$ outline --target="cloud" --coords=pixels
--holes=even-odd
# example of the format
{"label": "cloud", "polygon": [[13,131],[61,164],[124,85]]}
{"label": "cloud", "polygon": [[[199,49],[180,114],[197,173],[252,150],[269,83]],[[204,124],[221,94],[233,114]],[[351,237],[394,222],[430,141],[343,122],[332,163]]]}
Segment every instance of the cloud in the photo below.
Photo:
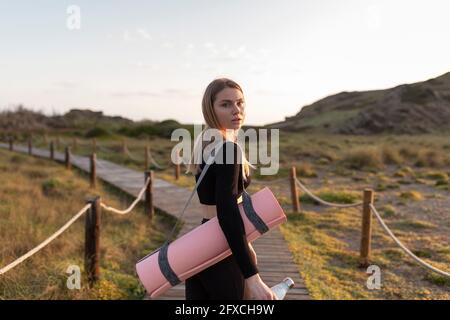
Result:
{"label": "cloud", "polygon": [[169,41],[165,41],[162,43],[162,47],[165,48],[169,48],[169,49],[174,47],[176,45],[173,42]]}
{"label": "cloud", "polygon": [[148,69],[155,70],[159,70],[160,68],[160,64],[156,63],[148,63],[140,61],[136,61],[138,62],[132,62],[131,65],[138,68]]}
{"label": "cloud", "polygon": [[80,86],[80,84],[75,82],[62,80],[63,81],[57,81],[52,84],[58,87],[68,89],[72,89],[76,88]]}
{"label": "cloud", "polygon": [[217,56],[215,55],[219,54],[219,50],[218,50],[213,42],[207,42],[203,44],[204,48],[206,48],[212,55]]}
{"label": "cloud", "polygon": [[[127,29],[122,32],[122,39],[126,42],[139,40],[143,40],[148,41],[152,40],[152,37],[148,31],[144,28],[139,27],[141,28],[137,28],[133,31],[130,31]],[[112,35],[108,34],[106,38],[112,38]]]}
{"label": "cloud", "polygon": [[122,37],[125,42],[128,42],[132,40],[131,34],[130,34],[128,30],[124,30],[123,33]]}
{"label": "cloud", "polygon": [[142,37],[143,39],[147,40],[151,40],[152,38],[150,34],[143,28],[137,28],[136,33]]}
{"label": "cloud", "polygon": [[158,92],[145,90],[127,91],[121,91],[111,92],[110,96],[118,98],[144,97],[157,98],[189,98],[196,97],[196,95],[184,90],[175,88],[167,88]]}
{"label": "cloud", "polygon": [[121,98],[138,97],[159,97],[159,94],[154,92],[146,91],[120,91],[116,92],[112,92],[110,95],[113,97]]}
{"label": "cloud", "polygon": [[373,4],[367,7],[366,18],[366,22],[368,29],[373,31],[377,30],[381,28],[382,20],[380,7],[377,5]]}

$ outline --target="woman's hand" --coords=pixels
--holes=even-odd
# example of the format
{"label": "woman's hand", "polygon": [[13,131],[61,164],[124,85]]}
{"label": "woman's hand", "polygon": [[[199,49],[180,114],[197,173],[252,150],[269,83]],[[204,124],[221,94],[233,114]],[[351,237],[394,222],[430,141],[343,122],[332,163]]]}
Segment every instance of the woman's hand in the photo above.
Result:
{"label": "woman's hand", "polygon": [[258,273],[246,279],[245,278],[245,283],[244,300],[276,300],[275,295],[271,289],[263,282]]}

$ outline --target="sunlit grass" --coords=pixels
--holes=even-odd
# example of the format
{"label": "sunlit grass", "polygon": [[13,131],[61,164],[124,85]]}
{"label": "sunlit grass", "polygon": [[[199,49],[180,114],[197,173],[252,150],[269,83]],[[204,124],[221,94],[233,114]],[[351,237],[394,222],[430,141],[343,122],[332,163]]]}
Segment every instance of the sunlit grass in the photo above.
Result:
{"label": "sunlit grass", "polygon": [[[135,262],[162,244],[173,219],[158,210],[152,222],[144,215],[142,206],[138,205],[129,215],[121,216],[103,210],[101,220],[100,259],[101,279],[92,289],[88,289],[84,271],[84,215],[61,235],[42,250],[0,277],[0,297],[4,299],[141,299],[145,293],[135,273]],[[95,195],[100,195],[103,202],[110,206],[121,209],[129,206],[133,199],[106,185],[100,183],[96,190],[90,190],[88,181],[76,170],[67,172],[62,165],[46,160],[0,150],[0,240],[3,244],[0,248],[0,266],[3,267],[25,253],[55,232],[86,204],[86,198]],[[81,290],[69,290],[66,285],[68,275],[65,270],[71,265],[80,266],[82,273]]]}

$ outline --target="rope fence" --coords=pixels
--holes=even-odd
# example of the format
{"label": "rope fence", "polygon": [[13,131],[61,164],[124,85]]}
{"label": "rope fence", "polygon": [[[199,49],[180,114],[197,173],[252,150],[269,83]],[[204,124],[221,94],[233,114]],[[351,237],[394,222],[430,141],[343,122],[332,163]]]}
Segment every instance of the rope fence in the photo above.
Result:
{"label": "rope fence", "polygon": [[[4,274],[29,258],[41,250],[63,233],[65,231],[75,222],[89,209],[93,207],[93,203],[88,203],[64,225],[40,244],[23,255],[15,260],[11,263],[0,269],[0,275]],[[140,191],[137,197],[129,207],[125,210],[119,210],[115,208],[108,206],[99,200],[100,206],[106,210],[118,214],[123,215],[128,213],[132,211],[140,200],[142,199],[145,192],[149,191],[148,188],[151,182],[151,175],[146,174],[146,179],[145,183],[143,187]]]}
{"label": "rope fence", "polygon": [[[298,213],[300,209],[297,187],[305,192],[309,196],[320,204],[331,207],[346,208],[357,207],[362,206],[363,216],[363,221],[361,235],[361,248],[360,257],[363,265],[367,265],[370,253],[371,223],[371,213],[373,213],[385,231],[402,250],[416,262],[423,267],[444,277],[450,278],[450,273],[437,268],[431,265],[418,257],[407,248],[393,233],[386,224],[376,209],[373,203],[373,191],[366,189],[364,192],[364,200],[350,204],[334,203],[326,201],[315,195],[297,178],[295,167],[292,167],[290,177],[267,181],[252,179],[252,182],[259,184],[275,184],[290,181],[293,211]],[[151,191],[152,187],[153,171],[145,171],[145,182],[137,197],[127,209],[121,210],[108,206],[102,202],[98,203],[99,207],[111,212],[122,215],[127,214],[132,211],[145,194],[145,204],[146,212],[151,218],[153,214],[152,195]],[[24,255],[0,270],[0,276],[27,259],[40,250],[66,230],[73,223],[92,205],[88,204],[82,209],[77,214],[55,233],[39,245]],[[103,169],[108,169],[96,159],[94,152],[91,158],[91,186],[95,187],[95,183],[96,165]],[[147,147],[146,152],[149,160],[157,169],[164,169],[168,167],[163,167],[154,160],[149,147]],[[123,150],[130,158],[135,159],[124,143]],[[179,165],[175,165],[175,173],[177,180],[179,175]],[[10,140],[10,151],[12,149]],[[97,145],[100,149],[103,147]]]}
{"label": "rope fence", "polygon": [[446,272],[435,267],[429,264],[423,260],[418,257],[407,248],[393,233],[386,224],[376,209],[373,205],[374,204],[369,204],[371,210],[375,215],[382,227],[402,250],[411,257],[411,258],[422,266],[429,270],[439,274],[445,277],[450,278],[450,273]]}
{"label": "rope fence", "polygon": [[0,276],[24,261],[42,249],[59,236],[89,209],[91,205],[89,203],[84,207],[76,214],[64,225],[57,231],[40,244],[25,254],[8,265],[0,269]]}
{"label": "rope fence", "polygon": [[[423,267],[444,277],[450,278],[450,273],[437,268],[431,265],[418,257],[405,246],[393,233],[386,224],[379,213],[376,209],[373,203],[368,203],[371,212],[373,212],[375,216],[381,225],[384,230],[404,252],[412,258],[412,259]],[[352,204],[343,204],[331,203],[324,200],[316,196],[310,191],[295,177],[297,185],[307,193],[311,197],[315,200],[324,205],[328,206],[344,208],[360,206],[364,204],[364,202],[359,202]],[[368,251],[367,253],[365,258],[368,258]]]}
{"label": "rope fence", "polygon": [[102,208],[103,208],[108,211],[118,214],[123,215],[127,214],[132,211],[137,204],[142,198],[146,190],[146,189],[150,182],[150,178],[149,177],[146,181],[144,186],[140,191],[137,197],[134,201],[127,209],[123,210],[119,210],[112,207],[108,206],[102,202],[101,203]]}
{"label": "rope fence", "polygon": [[[38,245],[26,253],[4,267],[0,269],[0,276],[4,274],[20,264],[44,248],[63,233],[87,211],[90,209],[89,213],[86,217],[85,234],[86,232],[85,243],[85,267],[87,273],[90,287],[94,282],[98,280],[99,266],[99,258],[100,256],[99,247],[100,219],[101,207],[107,211],[122,215],[127,214],[133,210],[140,200],[144,200],[144,212],[152,219],[154,213],[152,189],[153,171],[145,171],[145,181],[144,185],[140,190],[137,197],[127,209],[121,210],[115,208],[107,205],[101,201],[100,197],[96,197],[87,204],[66,223],[54,233]],[[92,184],[92,180],[95,180],[96,170],[96,166],[107,168],[97,160],[94,153],[90,158],[91,164],[90,168],[91,178],[91,187],[95,188],[95,184]],[[71,160],[67,154],[68,149],[66,149],[66,162]]]}
{"label": "rope fence", "polygon": [[362,205],[363,203],[362,201],[360,202],[350,204],[346,204],[332,203],[324,200],[316,196],[311,192],[296,178],[295,178],[297,185],[303,190],[312,198],[318,202],[324,205],[329,206],[343,208],[356,207]]}

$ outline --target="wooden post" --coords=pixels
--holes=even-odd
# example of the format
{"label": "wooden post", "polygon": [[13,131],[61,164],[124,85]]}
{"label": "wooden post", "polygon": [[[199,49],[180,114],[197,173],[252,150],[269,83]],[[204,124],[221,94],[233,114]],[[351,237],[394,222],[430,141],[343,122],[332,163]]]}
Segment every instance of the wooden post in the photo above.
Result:
{"label": "wooden post", "polygon": [[373,204],[374,196],[373,190],[369,189],[365,189],[363,193],[362,223],[361,239],[360,254],[360,267],[367,267],[369,264],[371,244],[371,210],[368,204]]}
{"label": "wooden post", "polygon": [[53,160],[54,160],[54,143],[53,139],[50,143],[50,159]]}
{"label": "wooden post", "polygon": [[179,162],[180,158],[179,154],[179,150],[177,150],[176,154],[176,158],[175,169],[174,167],[175,171],[175,179],[178,180],[179,180],[180,174],[180,166]]}
{"label": "wooden post", "polygon": [[97,154],[93,153],[92,154],[90,157],[90,184],[91,188],[95,188],[96,186],[96,155]]}
{"label": "wooden post", "polygon": [[149,148],[147,145],[145,148],[145,155],[144,166],[144,170],[148,170],[149,166]]}
{"label": "wooden post", "polygon": [[127,148],[125,139],[123,139],[122,142],[122,152],[125,156]]}
{"label": "wooden post", "polygon": [[32,155],[32,136],[30,135],[28,139],[28,154],[31,155]]}
{"label": "wooden post", "polygon": [[297,213],[300,211],[300,204],[297,186],[296,183],[296,167],[294,166],[291,167],[290,175],[290,179],[291,195],[293,211]]}
{"label": "wooden post", "polygon": [[13,151],[13,139],[11,136],[9,139],[9,150],[12,151]]}
{"label": "wooden post", "polygon": [[65,148],[65,161],[66,169],[71,170],[71,165],[70,152],[70,148],[71,147],[67,146]]}
{"label": "wooden post", "polygon": [[91,152],[96,153],[96,139],[94,138],[92,139],[92,143],[93,151]]}
{"label": "wooden post", "polygon": [[154,214],[153,199],[153,192],[152,194],[153,189],[154,173],[152,170],[149,170],[145,171],[145,178],[144,183],[150,176],[150,181],[145,191],[145,214],[149,216],[150,219],[152,219]]}
{"label": "wooden post", "polygon": [[86,214],[85,227],[85,270],[87,274],[88,282],[90,288],[99,278],[99,273],[100,243],[99,244],[100,236],[100,232],[101,210],[100,202],[101,198],[98,196],[92,199],[89,199],[86,201],[92,205]]}

